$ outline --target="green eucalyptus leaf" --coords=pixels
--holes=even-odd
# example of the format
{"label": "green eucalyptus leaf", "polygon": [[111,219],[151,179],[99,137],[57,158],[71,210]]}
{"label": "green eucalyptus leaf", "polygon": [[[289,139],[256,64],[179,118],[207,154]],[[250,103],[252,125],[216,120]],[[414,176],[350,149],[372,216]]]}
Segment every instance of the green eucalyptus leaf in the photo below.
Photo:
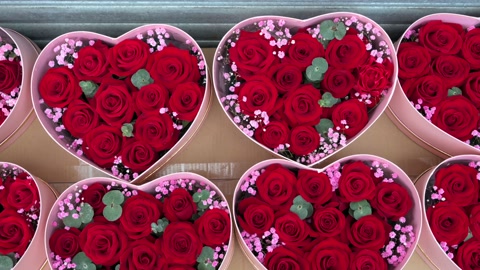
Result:
{"label": "green eucalyptus leaf", "polygon": [[74,214],[78,214],[78,212],[74,210],[71,210],[69,213],[69,215],[63,219],[63,222],[65,226],[76,228],[80,228],[82,224],[82,221],[80,217],[79,217],[76,219],[71,216]]}
{"label": "green eucalyptus leaf", "polygon": [[197,267],[198,270],[215,270],[215,268],[211,265],[213,264],[209,263],[201,262],[203,263],[199,263]]}
{"label": "green eucalyptus leaf", "polygon": [[207,200],[210,196],[210,191],[209,191],[205,189],[205,191],[204,189],[201,193],[201,199],[203,200]]}
{"label": "green eucalyptus leaf", "polygon": [[80,81],[79,84],[83,92],[87,98],[93,98],[97,91],[99,87],[95,82],[91,81]]}
{"label": "green eucalyptus leaf", "polygon": [[457,87],[454,87],[448,90],[448,96],[462,95],[462,91],[461,89]]}
{"label": "green eucalyptus leaf", "polygon": [[194,202],[197,203],[201,201],[201,193],[197,192],[198,193],[194,193],[192,197]]}
{"label": "green eucalyptus leaf", "polygon": [[313,59],[312,64],[314,67],[318,67],[319,71],[319,72],[324,73],[327,71],[328,67],[328,63],[325,58],[320,57],[318,57]]}
{"label": "green eucalyptus leaf", "polygon": [[148,85],[154,82],[147,70],[143,69],[139,69],[134,75],[132,75],[131,81],[133,85],[139,89],[141,89],[143,86]]}
{"label": "green eucalyptus leaf", "polygon": [[119,264],[115,266],[115,270],[120,270],[120,264]]}
{"label": "green eucalyptus leaf", "polygon": [[84,203],[79,214],[80,215],[80,219],[82,223],[87,224],[91,222],[94,216],[94,211],[93,207],[89,204],[88,203]]}
{"label": "green eucalyptus leaf", "polygon": [[133,137],[133,131],[134,127],[132,123],[126,123],[121,126],[122,135],[125,137]]}
{"label": "green eucalyptus leaf", "polygon": [[111,222],[118,220],[121,216],[123,211],[121,206],[117,204],[112,204],[106,206],[103,211],[103,216],[109,221],[113,221]]}
{"label": "green eucalyptus leaf", "polygon": [[320,33],[324,39],[328,40],[332,40],[334,37],[334,33],[335,35],[333,28],[335,25],[335,23],[331,20],[325,20],[327,21],[323,21],[320,25]]}
{"label": "green eucalyptus leaf", "polygon": [[204,246],[200,255],[198,256],[197,261],[198,263],[202,263],[208,260],[209,259],[213,261],[214,251],[211,247],[205,246]]}
{"label": "green eucalyptus leaf", "polygon": [[75,270],[96,270],[96,265],[92,263],[92,261],[88,258],[84,252],[79,252],[72,260],[72,262],[76,264]]}
{"label": "green eucalyptus leaf", "polygon": [[102,199],[102,201],[105,205],[109,205],[114,204],[119,205],[123,203],[125,198],[121,191],[117,190],[114,190],[107,192]]}
{"label": "green eucalyptus leaf", "polygon": [[359,210],[354,210],[353,217],[357,220],[365,216],[370,215],[372,214],[372,210],[370,206],[366,207],[364,207],[357,209]]}
{"label": "green eucalyptus leaf", "polygon": [[337,40],[341,40],[345,36],[347,31],[346,28],[345,24],[342,22],[338,22],[336,26],[335,37]]}
{"label": "green eucalyptus leaf", "polygon": [[322,80],[323,80],[324,74],[328,68],[328,64],[326,60],[322,57],[318,57],[314,59],[313,58],[312,65],[308,66],[305,74],[308,80],[312,82],[318,82]]}
{"label": "green eucalyptus leaf", "polygon": [[351,202],[350,205],[350,209],[355,210],[356,210],[362,207],[368,207],[366,206],[370,207],[370,205],[367,200],[363,200],[361,201],[355,202]]}
{"label": "green eucalyptus leaf", "polygon": [[315,127],[317,131],[321,134],[327,134],[329,129],[332,128],[333,130],[334,125],[332,121],[330,119],[326,118],[322,118],[319,123]]}
{"label": "green eucalyptus leaf", "polygon": [[204,205],[202,201],[201,201],[197,203],[197,207],[201,210],[204,210],[208,208],[209,207],[207,203],[207,205]]}
{"label": "green eucalyptus leaf", "polygon": [[293,203],[293,204],[298,205],[298,204],[302,204],[305,205],[309,203],[300,195],[298,195],[294,198]]}
{"label": "green eucalyptus leaf", "polygon": [[157,221],[157,223],[153,223],[151,224],[152,230],[152,232],[158,235],[159,235],[164,232],[166,228],[169,224],[169,222],[166,218],[162,218]]}
{"label": "green eucalyptus leaf", "polygon": [[340,99],[334,98],[332,94],[328,92],[326,92],[322,95],[322,99],[318,102],[321,107],[331,107],[340,102]]}
{"label": "green eucalyptus leaf", "polygon": [[3,255],[0,255],[0,270],[11,270],[13,267],[14,266],[14,262],[11,257]]}
{"label": "green eucalyptus leaf", "polygon": [[472,238],[473,236],[472,232],[471,231],[469,227],[468,232],[468,233],[465,239],[463,240],[466,241]]}

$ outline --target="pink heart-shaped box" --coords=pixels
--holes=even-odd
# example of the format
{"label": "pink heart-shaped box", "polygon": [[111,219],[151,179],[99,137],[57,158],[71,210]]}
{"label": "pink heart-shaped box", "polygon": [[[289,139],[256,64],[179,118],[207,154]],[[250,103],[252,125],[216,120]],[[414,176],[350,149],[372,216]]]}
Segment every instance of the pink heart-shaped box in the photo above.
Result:
{"label": "pink heart-shaped box", "polygon": [[[448,134],[430,122],[413,107],[399,82],[398,82],[388,109],[386,113],[399,129],[407,135],[411,139],[423,147],[435,154],[441,157],[446,157],[454,155],[467,154],[480,154],[480,150],[461,141]],[[421,18],[408,27],[408,28],[396,43],[394,47],[398,50],[401,41],[411,29],[416,29],[429,21],[436,20],[447,22],[460,24],[465,27],[468,27],[479,23],[478,18],[458,14],[442,13],[425,16]]]}
{"label": "pink heart-shaped box", "polygon": [[7,162],[0,162],[0,170],[16,168],[32,177],[38,189],[40,204],[40,212],[38,219],[37,227],[34,235],[26,251],[13,268],[14,269],[40,269],[46,262],[46,255],[44,243],[45,229],[48,214],[56,198],[56,191],[51,188],[48,184],[41,179],[32,175],[26,170],[15,164]]}
{"label": "pink heart-shaped box", "polygon": [[[63,200],[70,194],[74,194],[81,187],[85,185],[89,186],[95,183],[99,183],[105,185],[110,185],[114,183],[125,188],[142,191],[149,193],[155,192],[159,185],[164,182],[176,181],[180,179],[185,179],[194,180],[198,183],[202,183],[208,185],[225,203],[227,201],[224,195],[218,187],[209,180],[204,177],[197,174],[184,172],[185,173],[176,173],[163,176],[155,179],[149,182],[139,186],[119,180],[101,177],[88,178],[80,181],[67,188],[58,198],[50,212],[47,221],[47,225],[45,230],[44,247],[48,255],[50,255],[51,251],[49,244],[49,240],[56,228],[51,224],[59,224],[63,222],[57,217],[59,202]],[[233,257],[234,248],[233,224],[230,213],[230,235],[228,249],[224,256],[219,268],[224,270],[227,269]],[[47,256],[49,265],[54,269],[52,266],[52,257]],[[228,210],[230,208],[227,203]]]}
{"label": "pink heart-shaped box", "polygon": [[424,226],[422,227],[422,231],[418,243],[418,252],[417,252],[432,269],[461,269],[453,260],[449,258],[436,239],[431,229],[427,217],[426,210],[426,200],[430,199],[427,194],[427,191],[429,187],[433,186],[434,177],[438,170],[452,164],[462,164],[467,165],[471,162],[480,163],[480,156],[474,155],[460,155],[458,156],[452,157],[445,160],[438,165],[422,173],[416,180],[415,185],[418,191],[422,205],[422,218]]}
{"label": "pink heart-shaped box", "polygon": [[252,253],[243,239],[238,220],[236,215],[238,199],[241,192],[242,185],[247,181],[254,171],[259,171],[273,164],[279,164],[288,169],[295,169],[310,170],[316,172],[323,172],[328,168],[335,164],[342,164],[357,161],[363,161],[370,162],[377,161],[383,164],[388,164],[388,170],[394,173],[398,176],[395,182],[403,186],[411,197],[413,202],[413,207],[407,215],[407,223],[413,226],[413,231],[415,235],[415,239],[410,248],[408,248],[405,258],[400,264],[395,267],[388,269],[403,269],[415,251],[415,247],[419,239],[419,235],[422,231],[422,224],[420,200],[414,185],[408,176],[403,170],[393,163],[385,159],[372,155],[352,155],[340,159],[321,169],[314,169],[288,160],[278,159],[265,160],[256,164],[246,171],[244,175],[240,179],[235,189],[233,197],[233,205],[232,209],[234,214],[235,228],[240,247],[249,260],[256,269],[262,269],[266,270],[266,268]]}
{"label": "pink heart-shaped box", "polygon": [[0,126],[0,151],[2,151],[8,147],[18,137],[27,129],[34,119],[33,114],[33,110],[31,102],[31,93],[30,86],[31,76],[34,64],[40,50],[31,40],[11,29],[0,28],[0,36],[2,40],[16,45],[19,51],[22,65],[22,69],[21,90],[16,103],[9,115]]}
{"label": "pink heart-shaped box", "polygon": [[[38,89],[39,82],[45,73],[49,68],[48,63],[54,58],[54,48],[58,46],[67,39],[81,38],[88,40],[97,39],[111,45],[117,44],[123,40],[135,38],[137,35],[146,33],[149,30],[153,30],[157,28],[162,28],[166,30],[174,40],[187,43],[198,49],[201,54],[202,59],[205,59],[202,51],[194,39],[183,31],[173,26],[160,24],[143,25],[124,34],[117,38],[113,38],[96,33],[83,31],[66,33],[56,38],[46,45],[36,61],[32,75],[32,97],[35,111],[43,127],[54,141],[67,152],[84,162],[112,177],[118,178],[110,170],[102,169],[83,155],[79,156],[72,149],[67,149],[66,145],[68,142],[64,139],[59,138],[58,134],[52,121],[45,114],[42,110],[39,100],[41,99]],[[191,140],[204,120],[208,111],[210,104],[210,90],[209,74],[206,64],[205,71],[206,80],[204,97],[197,115],[189,128],[179,141],[154,163],[151,167],[144,171],[131,181],[137,183],[142,181],[157,170],[166,163]]]}
{"label": "pink heart-shaped box", "polygon": [[[356,17],[359,22],[370,23],[373,28],[377,28],[381,34],[379,40],[383,40],[388,48],[391,48],[391,60],[394,68],[391,80],[391,86],[381,100],[374,109],[369,112],[368,122],[364,128],[354,136],[347,140],[346,146],[339,146],[339,148],[307,166],[313,166],[320,163],[333,154],[344,148],[354,141],[359,137],[370,127],[374,124],[386,108],[392,97],[394,88],[397,78],[397,63],[395,51],[393,50],[394,46],[387,33],[374,21],[362,15],[348,12],[339,12],[326,14],[304,20],[286,17],[276,16],[265,16],[249,18],[239,23],[229,30],[227,34],[221,40],[215,52],[213,64],[213,81],[217,99],[223,108],[222,98],[226,96],[229,91],[226,85],[226,81],[224,74],[225,67],[222,66],[223,55],[227,42],[231,42],[230,37],[238,29],[242,29],[246,27],[252,27],[253,24],[260,21],[271,20],[276,21],[281,20],[285,21],[286,26],[296,30],[300,28],[304,29],[310,26],[314,26],[319,23],[325,20],[331,20],[342,17]],[[224,109],[225,113],[232,123],[247,137],[261,147],[270,152],[274,156],[282,158],[287,158],[272,150],[246,134],[242,130],[239,125],[235,123],[233,114]]]}

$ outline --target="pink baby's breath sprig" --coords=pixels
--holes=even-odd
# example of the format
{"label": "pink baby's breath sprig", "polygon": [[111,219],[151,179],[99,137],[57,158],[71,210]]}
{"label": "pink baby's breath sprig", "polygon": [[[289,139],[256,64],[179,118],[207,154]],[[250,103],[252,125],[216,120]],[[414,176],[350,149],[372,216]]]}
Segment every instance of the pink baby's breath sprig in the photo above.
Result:
{"label": "pink baby's breath sprig", "polygon": [[261,237],[257,236],[256,234],[252,234],[252,235],[245,231],[242,231],[241,235],[245,243],[249,249],[259,261],[259,262],[263,263],[264,260],[267,253],[272,252],[276,248],[286,244],[280,241],[279,235],[276,232],[275,228],[272,227],[270,230],[265,231]]}
{"label": "pink baby's breath sprig", "polygon": [[78,51],[83,47],[88,45],[88,43],[79,39],[75,39],[65,38],[64,43],[56,46],[53,50],[56,54],[55,59],[48,62],[48,66],[52,68],[55,67],[65,66],[72,69],[75,61],[78,57]]}
{"label": "pink baby's breath sprig", "polygon": [[388,263],[394,266],[396,266],[403,262],[407,254],[407,250],[411,248],[415,242],[416,238],[412,225],[406,225],[406,217],[401,217],[398,222],[394,225],[392,230],[389,234],[390,240],[387,245],[382,248],[381,253],[382,257],[387,259]]}

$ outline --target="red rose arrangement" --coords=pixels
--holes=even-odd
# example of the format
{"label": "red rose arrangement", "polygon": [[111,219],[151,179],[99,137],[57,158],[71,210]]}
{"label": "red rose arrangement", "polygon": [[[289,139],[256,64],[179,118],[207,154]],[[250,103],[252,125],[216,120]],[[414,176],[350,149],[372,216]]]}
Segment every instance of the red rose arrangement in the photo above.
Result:
{"label": "red rose arrangement", "polygon": [[197,115],[205,94],[206,77],[205,64],[200,50],[188,41],[182,43],[173,39],[164,28],[157,28],[138,35],[136,39],[126,39],[113,46],[98,40],[66,39],[64,43],[55,48],[56,58],[49,62],[50,69],[43,76],[38,87],[44,112],[53,123],[60,139],[64,140],[67,148],[81,156],[84,156],[100,167],[110,171],[113,175],[126,180],[132,180],[152,165],[179,141]]}
{"label": "red rose arrangement", "polygon": [[221,265],[229,245],[231,226],[228,204],[211,186],[203,182],[187,179],[176,179],[162,182],[156,186],[152,192],[137,191],[116,182],[105,184],[98,182],[91,184],[81,184],[72,192],[66,194],[58,203],[57,220],[50,225],[56,228],[48,239],[51,266],[55,269],[62,270],[87,269],[135,269],[140,270],[187,269],[218,269]]}
{"label": "red rose arrangement", "polygon": [[429,22],[417,29],[409,30],[404,37],[398,51],[399,79],[402,87],[412,106],[430,122],[448,134],[476,148],[480,148],[480,135],[479,131],[480,119],[479,111],[480,107],[480,47],[480,29],[473,26],[466,28],[459,24],[435,20]]}
{"label": "red rose arrangement", "polygon": [[479,201],[480,187],[479,183],[480,177],[480,162],[472,162],[468,163],[454,162],[438,169],[428,183],[426,191],[426,212],[429,225],[433,235],[447,255],[451,259],[462,269],[476,269],[480,267],[480,262],[476,259],[480,254],[480,199]]}
{"label": "red rose arrangement", "polygon": [[413,227],[407,217],[413,206],[413,201],[406,188],[397,183],[399,177],[387,169],[388,165],[377,161],[370,162],[356,161],[342,164],[336,163],[322,172],[305,169],[290,169],[276,163],[258,171],[254,171],[240,183],[240,192],[236,194],[235,203],[237,224],[244,242],[253,255],[268,269],[386,269],[399,264],[405,259],[408,249],[414,248],[415,236]]}
{"label": "red rose arrangement", "polygon": [[384,40],[378,28],[369,23],[361,22],[355,17],[340,17],[333,20],[325,20],[320,23],[298,31],[283,20],[259,20],[241,29],[235,29],[216,57],[215,64],[220,65],[220,88],[226,90],[219,92],[220,101],[234,122],[245,134],[276,153],[303,164],[312,164],[332,153],[361,131],[369,122],[369,113],[382,99],[393,85],[394,66],[390,54],[390,49]]}
{"label": "red rose arrangement", "polygon": [[13,42],[6,42],[0,38],[0,110],[1,108],[0,117],[0,126],[10,114],[17,102],[20,93],[22,80],[22,64],[19,50],[18,50]]}
{"label": "red rose arrangement", "polygon": [[35,234],[40,213],[40,200],[37,186],[32,176],[15,166],[3,163],[0,169],[0,267],[4,269],[9,269],[13,268],[19,259],[23,256]]}

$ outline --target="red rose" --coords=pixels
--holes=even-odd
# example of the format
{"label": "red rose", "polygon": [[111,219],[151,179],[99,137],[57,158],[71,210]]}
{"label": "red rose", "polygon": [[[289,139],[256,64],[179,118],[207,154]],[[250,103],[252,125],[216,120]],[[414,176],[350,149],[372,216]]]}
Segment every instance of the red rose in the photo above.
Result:
{"label": "red rose", "polygon": [[75,60],[75,62],[72,70],[77,78],[81,81],[92,81],[96,83],[100,83],[104,76],[108,75],[108,65],[107,58],[109,50],[108,46],[101,41],[97,40],[92,46],[86,46],[82,48],[78,51],[78,56]]}
{"label": "red rose", "polygon": [[146,142],[133,139],[128,143],[124,145],[121,155],[123,164],[135,172],[142,172],[146,170],[156,162],[159,158],[159,153],[157,152],[148,144]]}
{"label": "red rose", "polygon": [[187,221],[191,219],[193,215],[197,212],[197,206],[192,197],[188,191],[182,188],[178,188],[171,192],[169,196],[164,200],[164,214],[167,219],[172,222],[177,221]]}
{"label": "red rose", "polygon": [[274,224],[274,228],[280,239],[283,242],[287,245],[292,246],[299,247],[304,246],[308,242],[308,238],[310,233],[310,229],[307,224],[307,223],[300,219],[297,214],[289,211],[281,211],[277,213],[277,218]]}
{"label": "red rose", "polygon": [[285,63],[280,63],[272,66],[269,70],[268,76],[272,78],[272,81],[279,93],[280,94],[285,94],[300,87],[303,80],[302,70],[298,67],[293,64],[283,62]]}
{"label": "red rose", "polygon": [[64,125],[66,130],[73,136],[77,138],[82,138],[94,128],[100,124],[100,117],[92,107],[87,103],[81,100],[75,100],[69,104],[62,118],[62,121]]}
{"label": "red rose", "polygon": [[431,56],[427,50],[416,42],[401,42],[397,56],[398,60],[398,77],[403,80],[420,77],[427,75],[430,71]]}
{"label": "red rose", "polygon": [[171,111],[177,114],[176,118],[186,121],[190,122],[194,120],[198,113],[200,106],[202,103],[205,90],[204,88],[193,82],[186,82],[178,85],[173,92],[170,98],[169,106]]}
{"label": "red rose", "polygon": [[94,264],[107,266],[112,266],[118,263],[123,253],[128,248],[128,239],[126,235],[118,225],[114,223],[101,223],[93,222],[86,225],[80,235],[80,245],[81,249],[85,254]]}
{"label": "red rose", "polygon": [[162,248],[167,261],[171,264],[176,264],[195,265],[197,258],[202,252],[202,244],[192,224],[185,222],[172,222],[167,226],[163,235],[163,240],[164,244]]}
{"label": "red rose", "polygon": [[330,200],[332,196],[332,186],[330,180],[326,174],[314,171],[308,170],[298,170],[298,179],[296,183],[296,188],[304,200],[313,204],[323,204]]}
{"label": "red rose", "polygon": [[[361,102],[356,99],[349,99],[338,104],[334,106],[332,114],[332,121],[335,127],[340,127],[341,131],[345,134],[346,138],[348,139],[354,136],[360,132],[368,123],[368,119],[367,108],[365,104]],[[341,121],[346,121],[346,124],[345,124]]]}
{"label": "red rose", "polygon": [[430,21],[421,28],[419,30],[419,43],[425,47],[430,53],[434,57],[440,55],[454,55],[458,53],[462,47],[462,36],[464,32],[463,28],[460,24],[450,23],[446,23],[439,20],[433,20],[435,21]]}
{"label": "red rose", "polygon": [[203,244],[210,247],[214,248],[228,243],[230,237],[230,233],[231,225],[229,213],[225,210],[214,208],[215,209],[208,210],[199,218],[195,222],[194,224],[200,239]]}
{"label": "red rose", "polygon": [[471,68],[474,70],[476,70],[480,69],[480,29],[478,28],[474,28],[466,33],[461,53],[462,54],[464,59],[469,63]]}
{"label": "red rose", "polygon": [[403,90],[405,91],[408,98],[415,103],[418,103],[418,100],[422,100],[422,105],[432,107],[437,106],[441,102],[448,97],[448,89],[442,78],[435,75],[428,75],[423,77],[411,79],[404,82],[402,85]]}
{"label": "red rose", "polygon": [[268,40],[264,36],[260,35],[260,31],[254,32],[249,32],[241,30],[240,33],[239,38],[235,45],[229,49],[229,54],[231,62],[237,66],[237,71],[240,76],[247,80],[249,80],[258,74],[266,74],[273,63],[276,59],[276,57],[273,53],[274,51],[274,47],[270,45]]}
{"label": "red rose", "polygon": [[89,132],[85,137],[82,145],[82,149],[87,158],[91,159],[94,163],[103,168],[108,168],[112,166],[115,157],[119,155],[122,149],[122,142],[123,140],[122,133],[119,128],[117,128],[105,125],[100,125]]}
{"label": "red rose", "polygon": [[283,207],[291,205],[295,196],[297,195],[294,188],[296,182],[296,178],[294,173],[288,169],[279,164],[273,164],[265,168],[264,172],[257,177],[256,184],[259,198],[264,201],[274,209],[277,210]]}
{"label": "red rose", "polygon": [[477,108],[478,109],[480,109],[480,72],[472,72],[474,73],[470,73],[466,80],[464,86],[461,88],[464,90],[463,95],[467,97]]}
{"label": "red rose", "polygon": [[469,219],[463,209],[455,205],[441,202],[427,209],[427,218],[432,232],[438,242],[446,242],[449,246],[456,245],[462,242],[468,234]]}
{"label": "red rose", "polygon": [[138,92],[134,93],[134,99],[136,110],[137,112],[142,113],[153,111],[157,113],[159,112],[160,108],[166,108],[169,103],[169,93],[164,86],[157,83],[153,83],[142,87]]}
{"label": "red rose", "polygon": [[15,252],[22,256],[26,250],[30,242],[34,235],[34,230],[30,223],[26,221],[25,217],[22,216],[15,211],[16,210],[7,209],[0,212],[0,254],[6,254]]}
{"label": "red rose", "polygon": [[348,234],[348,238],[351,244],[357,248],[366,249],[379,250],[388,242],[389,238],[389,232],[391,231],[386,229],[388,225],[383,221],[376,217],[372,215],[368,215],[360,218],[360,219],[353,223]]}
{"label": "red rose", "polygon": [[310,126],[296,126],[291,130],[290,137],[290,146],[289,150],[295,155],[302,156],[307,155],[315,150],[319,147],[320,143],[320,136],[314,127]]}
{"label": "red rose", "polygon": [[339,234],[346,229],[346,220],[344,214],[340,210],[335,207],[320,207],[315,209],[313,217],[312,222],[313,227],[317,233],[318,236],[323,237],[333,237]]}
{"label": "red rose", "polygon": [[392,86],[391,80],[393,72],[393,66],[389,59],[384,59],[383,63],[378,63],[374,61],[371,63],[363,65],[357,68],[356,72],[357,74],[358,80],[354,88],[358,93],[363,94],[370,94],[374,98],[379,98],[383,92]]}
{"label": "red rose", "polygon": [[480,260],[478,259],[480,255],[480,241],[475,238],[470,239],[460,246],[454,260],[462,270],[472,270],[480,268]]}
{"label": "red rose", "polygon": [[143,41],[134,39],[128,39],[122,41],[113,47],[109,50],[108,61],[110,64],[110,69],[111,73],[116,75],[120,77],[124,77],[132,75],[136,73],[140,69],[144,68],[150,55],[149,45]]}
{"label": "red rose", "polygon": [[402,186],[396,183],[387,183],[383,182],[378,184],[376,188],[376,194],[370,202],[372,206],[377,212],[380,216],[384,217],[389,220],[397,221],[401,217],[405,217],[412,207],[413,203],[411,198],[406,189]]}
{"label": "red rose", "polygon": [[365,62],[368,56],[365,45],[361,39],[356,35],[347,35],[340,40],[334,39],[328,44],[325,57],[328,63],[331,67],[342,69],[351,69],[355,68],[359,66]]}
{"label": "red rose", "polygon": [[263,263],[267,269],[278,269],[299,270],[303,270],[308,269],[308,263],[301,251],[296,250],[293,248],[285,246],[276,247],[272,252],[268,252],[265,257],[265,259]]}
{"label": "red rose", "polygon": [[277,90],[274,85],[269,78],[262,75],[256,75],[258,76],[253,76],[245,83],[240,87],[238,100],[243,114],[253,116],[255,111],[265,111],[268,115],[272,115],[276,110],[278,106],[276,106],[278,94]]}
{"label": "red rose", "polygon": [[162,216],[162,203],[152,195],[142,191],[138,191],[138,194],[127,199],[122,208],[123,210],[122,214],[119,220],[120,222],[120,227],[127,235],[131,239],[137,240],[138,239],[145,238],[150,235],[152,231],[151,224],[157,222]]}
{"label": "red rose", "polygon": [[50,107],[63,108],[67,107],[71,102],[81,97],[83,93],[81,88],[80,88],[78,79],[74,75],[72,71],[67,67],[60,67],[56,68],[49,68],[42,78],[39,84],[39,92],[45,103]]}
{"label": "red rose", "polygon": [[388,269],[387,264],[380,254],[380,252],[367,249],[361,249],[353,254],[351,262],[349,269],[354,270],[377,269]]}
{"label": "red rose", "polygon": [[251,197],[241,200],[238,204],[237,213],[238,211],[237,218],[238,222],[241,228],[250,234],[257,234],[258,237],[262,236],[264,232],[269,230],[272,226],[274,221],[274,212],[272,208],[264,202],[255,197]]}
{"label": "red rose", "polygon": [[431,120],[433,124],[452,136],[463,141],[470,139],[472,137],[471,132],[478,127],[479,113],[475,106],[467,99],[462,96],[457,95],[449,97],[440,103],[436,108],[436,110]]}
{"label": "red rose", "polygon": [[9,193],[8,191],[7,199],[8,205],[16,210],[20,210],[21,209],[27,211],[38,204],[40,200],[39,199],[39,195],[37,186],[34,180],[30,179],[26,179],[24,180],[17,180],[12,183],[9,188]]}
{"label": "red rose", "polygon": [[136,121],[134,125],[134,137],[143,142],[150,145],[157,152],[165,150],[172,148],[179,139],[180,133],[173,125],[174,124],[171,118],[168,114],[160,114],[159,112],[155,112],[151,112],[145,113],[139,116]]}
{"label": "red rose", "polygon": [[436,58],[432,63],[433,74],[438,76],[442,78],[445,83],[447,88],[460,87],[464,82],[469,74],[470,68],[468,62],[461,58],[456,56],[448,55],[441,55]]}
{"label": "red rose", "polygon": [[373,179],[372,179],[370,167],[366,165],[361,161],[356,161],[345,165],[344,164],[339,181],[339,192],[341,197],[343,201],[348,202],[356,202],[361,201],[366,199],[368,200],[372,199],[375,195],[375,184]]}
{"label": "red rose", "polygon": [[471,231],[473,235],[476,239],[480,239],[480,205],[477,205],[473,207],[470,213],[469,224],[470,231]]}
{"label": "red rose", "polygon": [[323,45],[315,38],[309,34],[304,32],[299,32],[292,36],[290,43],[288,47],[288,59],[294,64],[300,68],[304,69],[313,64],[312,63],[313,59],[320,57],[324,57],[325,53]]}
{"label": "red rose", "polygon": [[21,85],[22,79],[22,68],[19,61],[14,61],[4,60],[0,62],[0,92],[5,94],[10,95],[13,90]]}
{"label": "red rose", "polygon": [[106,190],[105,186],[99,183],[93,183],[92,185],[88,186],[88,188],[87,189],[82,191],[82,196],[83,202],[90,204],[90,205],[94,209],[95,215],[102,215],[105,205],[102,201],[103,196],[107,193],[107,188]]}
{"label": "red rose", "polygon": [[98,90],[93,98],[92,102],[98,115],[109,125],[119,127],[126,123],[130,123],[133,118],[135,110],[133,100],[128,88],[124,81],[112,79],[108,78],[108,79],[103,80]]}
{"label": "red rose", "polygon": [[479,186],[477,178],[477,170],[469,166],[461,164],[454,164],[440,169],[439,169],[435,175],[435,186],[444,190],[443,197],[449,202],[461,206],[467,206],[476,203],[478,200],[478,190]]}
{"label": "red rose", "polygon": [[166,269],[167,261],[155,252],[155,245],[152,243],[144,239],[141,239],[131,242],[125,251],[121,256],[120,261],[120,268],[123,269],[150,270],[161,270]]}
{"label": "red rose", "polygon": [[281,144],[286,144],[288,141],[290,133],[290,130],[285,122],[281,121],[270,121],[266,126],[256,129],[254,134],[254,138],[260,143],[271,149],[277,148]]}
{"label": "red rose", "polygon": [[76,228],[70,228],[69,230],[63,229],[59,229],[54,232],[51,236],[49,240],[49,246],[51,250],[54,254],[59,256],[63,259],[69,258],[73,258],[75,255],[81,251],[79,241],[80,230]]}
{"label": "red rose", "polygon": [[285,97],[284,106],[284,112],[286,119],[287,123],[292,127],[300,125],[309,125],[314,126],[320,122],[320,118],[322,114],[322,107],[317,103],[321,98],[320,91],[314,87],[312,85],[308,84],[288,93]]}
{"label": "red rose", "polygon": [[348,269],[350,262],[351,251],[349,247],[345,244],[338,241],[332,238],[328,238],[316,245],[308,256],[308,261],[310,262],[310,266],[312,270],[335,269]]}
{"label": "red rose", "polygon": [[160,51],[155,52],[149,57],[146,68],[155,82],[160,83],[166,87],[169,91],[173,91],[177,85],[186,82],[193,82],[198,83],[201,77],[198,65],[198,60],[194,55],[190,54],[189,50],[176,48],[175,46],[171,45],[164,48]]}
{"label": "red rose", "polygon": [[325,91],[331,93],[333,97],[338,98],[343,98],[347,96],[357,82],[357,78],[352,74],[352,72],[347,70],[334,68],[329,68],[326,72],[322,81],[321,84]]}

